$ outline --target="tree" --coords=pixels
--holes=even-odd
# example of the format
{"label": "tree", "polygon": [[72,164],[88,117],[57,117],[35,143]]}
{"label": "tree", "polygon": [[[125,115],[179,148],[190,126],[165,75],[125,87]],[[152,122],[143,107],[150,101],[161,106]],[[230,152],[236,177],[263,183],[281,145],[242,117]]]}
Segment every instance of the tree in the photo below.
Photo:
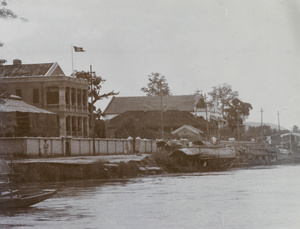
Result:
{"label": "tree", "polygon": [[293,132],[295,133],[299,133],[299,127],[296,125],[294,125],[293,128]]}
{"label": "tree", "polygon": [[206,103],[205,98],[201,92],[200,90],[199,92],[198,88],[195,93],[194,92],[196,102],[195,103],[195,107],[198,108],[206,108]]}
{"label": "tree", "polygon": [[138,134],[141,133],[142,126],[140,122],[131,117],[127,117],[129,118],[123,120],[122,124],[116,129],[114,133],[115,137],[120,138],[124,138],[133,137],[134,140],[137,136],[138,138]]}
{"label": "tree", "polygon": [[227,120],[229,128],[233,131],[232,132],[239,126],[242,126],[245,119],[249,116],[250,112],[251,109],[252,111],[252,105],[248,103],[244,102],[237,98],[233,98],[228,104],[228,106],[229,107],[225,108],[224,115],[225,113],[225,119]]}
{"label": "tree", "polygon": [[[8,61],[4,59],[0,59],[0,66],[7,62]],[[0,42],[0,46],[1,48],[1,44]]]}
{"label": "tree", "polygon": [[212,98],[210,102],[211,103],[218,102],[221,108],[221,111],[224,118],[225,116],[225,109],[227,109],[229,107],[230,103],[234,98],[238,98],[239,94],[237,91],[233,91],[231,86],[227,84],[224,83],[224,84],[218,86],[214,86],[212,91],[208,93],[211,97]]}
{"label": "tree", "polygon": [[163,96],[167,96],[172,94],[171,93],[167,82],[166,81],[165,76],[164,76],[159,73],[151,73],[151,75],[148,75],[149,83],[146,85],[149,87],[145,87],[141,88],[141,91],[145,92],[147,95],[148,96],[160,96],[161,98],[161,137],[163,140],[164,136],[164,132],[163,115]]}
{"label": "tree", "polygon": [[[2,6],[2,8],[0,10],[0,20],[1,18],[4,19],[17,19],[18,17],[19,16],[10,9],[6,8],[7,6],[7,1],[5,0],[1,0],[0,3]],[[29,21],[28,20],[24,18],[18,18],[25,22]]]}
{"label": "tree", "polygon": [[171,93],[167,82],[164,76],[159,73],[151,73],[151,75],[148,75],[148,78],[149,82],[146,87],[141,88],[141,91],[145,92],[147,95],[148,96],[164,96],[171,95]]}
{"label": "tree", "polygon": [[137,137],[149,139],[155,139],[159,138],[159,133],[144,126],[142,122],[134,117],[129,117],[125,119],[124,119],[121,125],[115,130],[114,135],[117,138],[125,138],[132,137],[133,143],[133,149],[136,149],[135,144],[136,146],[136,139]]}
{"label": "tree", "polygon": [[12,10],[5,8],[7,5],[7,4],[6,0],[2,0],[1,3],[1,4],[3,8],[0,9],[0,18],[3,18],[8,19],[6,18],[14,19],[18,17]]}
{"label": "tree", "polygon": [[220,139],[223,140],[228,140],[231,136],[232,138],[232,133],[231,129],[227,126],[224,126],[220,128]]}
{"label": "tree", "polygon": [[[102,85],[106,80],[101,77],[102,76],[97,76],[95,72],[90,73],[92,72],[78,71],[80,72],[76,71],[71,75],[74,76],[80,79],[85,79],[88,81],[89,85],[88,92],[88,96],[93,99],[92,100],[90,103],[89,101],[90,107],[89,106],[90,112],[95,110],[94,104],[98,101],[111,96],[117,95],[120,93],[114,93],[116,92],[112,91],[108,93],[101,94],[100,92],[102,87]],[[102,113],[101,109],[99,109],[98,108],[97,113],[100,117],[102,114]]]}

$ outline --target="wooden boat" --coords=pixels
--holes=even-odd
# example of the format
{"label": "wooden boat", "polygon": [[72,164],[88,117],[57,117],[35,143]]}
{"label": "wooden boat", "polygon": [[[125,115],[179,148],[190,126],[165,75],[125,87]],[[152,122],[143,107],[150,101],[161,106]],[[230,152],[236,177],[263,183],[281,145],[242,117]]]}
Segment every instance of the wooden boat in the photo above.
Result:
{"label": "wooden boat", "polygon": [[12,172],[9,166],[4,160],[0,159],[0,210],[2,209],[17,208],[25,208],[31,206],[47,199],[50,198],[58,192],[55,190],[49,190],[47,189],[36,192],[34,192],[27,194],[21,194],[20,190],[15,188],[13,183],[14,177],[17,174],[12,173]]}
{"label": "wooden boat", "polygon": [[235,150],[229,149],[231,148],[212,146],[200,146],[196,147],[183,148],[177,149],[170,153],[169,156],[175,159],[177,165],[175,169],[180,170],[184,170],[185,167],[189,171],[195,172],[202,171],[214,171],[225,170],[233,165],[239,159],[236,155]]}
{"label": "wooden boat", "polygon": [[3,195],[0,198],[0,209],[17,208],[24,208],[28,207],[45,200],[49,198],[50,198],[58,192],[55,190],[42,190],[41,192],[35,193],[28,195],[21,195],[15,194],[9,195],[11,194]]}

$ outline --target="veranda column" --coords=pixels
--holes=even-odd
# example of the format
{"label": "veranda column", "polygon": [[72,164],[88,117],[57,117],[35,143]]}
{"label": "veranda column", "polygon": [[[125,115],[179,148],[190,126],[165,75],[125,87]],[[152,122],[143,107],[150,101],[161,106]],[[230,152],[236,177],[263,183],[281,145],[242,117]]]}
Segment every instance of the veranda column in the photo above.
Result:
{"label": "veranda column", "polygon": [[65,110],[66,100],[65,95],[66,97],[65,88],[64,86],[59,86],[59,110],[61,111]]}
{"label": "veranda column", "polygon": [[59,136],[62,137],[66,136],[67,131],[66,128],[67,123],[66,122],[66,116],[64,115],[60,115],[59,118],[59,124],[60,128],[59,132]]}
{"label": "veranda column", "polygon": [[72,116],[68,116],[70,117],[70,136],[73,136],[73,117]]}

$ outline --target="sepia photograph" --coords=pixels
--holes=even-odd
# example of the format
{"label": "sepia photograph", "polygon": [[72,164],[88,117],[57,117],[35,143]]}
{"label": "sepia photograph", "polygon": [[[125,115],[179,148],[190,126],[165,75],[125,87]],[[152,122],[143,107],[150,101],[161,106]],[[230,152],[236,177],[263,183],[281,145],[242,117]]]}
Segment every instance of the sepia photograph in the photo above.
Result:
{"label": "sepia photograph", "polygon": [[0,228],[130,229],[300,229],[300,167],[300,64],[300,0],[85,0],[0,0]]}

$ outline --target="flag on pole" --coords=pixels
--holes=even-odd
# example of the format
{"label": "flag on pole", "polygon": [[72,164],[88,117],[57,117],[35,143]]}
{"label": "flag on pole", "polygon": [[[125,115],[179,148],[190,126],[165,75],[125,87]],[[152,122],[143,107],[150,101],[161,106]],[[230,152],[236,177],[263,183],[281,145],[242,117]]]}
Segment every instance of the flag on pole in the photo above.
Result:
{"label": "flag on pole", "polygon": [[73,46],[75,52],[85,52],[85,50],[81,47]]}

